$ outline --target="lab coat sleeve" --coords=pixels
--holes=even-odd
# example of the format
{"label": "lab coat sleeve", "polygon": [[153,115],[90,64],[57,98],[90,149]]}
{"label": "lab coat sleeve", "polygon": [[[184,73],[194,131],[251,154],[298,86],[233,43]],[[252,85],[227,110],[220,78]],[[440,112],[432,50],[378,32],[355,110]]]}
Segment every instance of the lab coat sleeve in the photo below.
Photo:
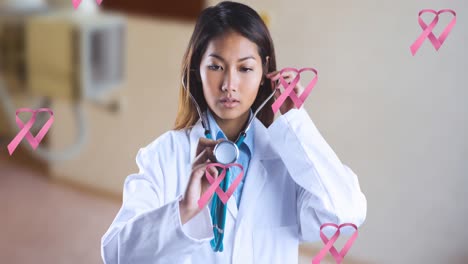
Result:
{"label": "lab coat sleeve", "polygon": [[299,109],[292,109],[277,119],[268,129],[276,152],[279,154],[290,175],[297,185],[297,215],[301,240],[306,241],[315,241],[319,239],[320,226],[325,223],[333,223],[337,224],[350,223],[360,226],[365,220],[367,208],[367,200],[361,191],[357,177],[350,168],[343,164],[318,131],[313,122],[303,107]]}
{"label": "lab coat sleeve", "polygon": [[124,184],[123,204],[115,219],[101,241],[101,253],[104,263],[108,264],[127,263],[182,263],[195,251],[200,248],[203,243],[212,239],[213,233],[210,227],[211,218],[207,207],[195,217],[183,225],[181,223],[179,208],[179,203],[182,195],[164,204],[164,180],[158,159],[148,153],[146,148],[140,150],[137,156],[137,162],[140,172],[127,177]]}

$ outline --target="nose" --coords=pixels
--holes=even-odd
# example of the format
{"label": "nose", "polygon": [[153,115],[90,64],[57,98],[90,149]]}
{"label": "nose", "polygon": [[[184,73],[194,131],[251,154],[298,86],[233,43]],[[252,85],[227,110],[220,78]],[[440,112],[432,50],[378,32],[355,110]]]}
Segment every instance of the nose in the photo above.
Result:
{"label": "nose", "polygon": [[237,74],[234,69],[230,71],[226,71],[223,82],[222,87],[222,91],[225,92],[236,92],[238,88],[237,88],[239,84],[239,79]]}

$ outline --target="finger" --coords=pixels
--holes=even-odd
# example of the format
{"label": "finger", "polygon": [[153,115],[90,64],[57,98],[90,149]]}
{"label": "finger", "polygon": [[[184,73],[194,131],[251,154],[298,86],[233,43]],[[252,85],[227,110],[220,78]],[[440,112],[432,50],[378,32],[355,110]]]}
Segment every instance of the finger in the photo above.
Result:
{"label": "finger", "polygon": [[213,147],[219,142],[214,140],[201,137],[199,140],[196,151],[196,156],[198,156],[203,150],[204,149],[208,147]]}
{"label": "finger", "polygon": [[294,88],[294,92],[296,92],[296,94],[299,94],[303,92],[301,91],[305,91],[304,90],[303,86],[299,83],[298,82]]}
{"label": "finger", "polygon": [[292,78],[294,75],[294,73],[290,71],[286,72],[281,73],[283,74],[278,74],[271,77],[270,79],[274,81],[279,80],[281,77],[286,80],[287,79]]}
{"label": "finger", "polygon": [[275,99],[277,99],[281,94],[279,90],[278,89],[275,93]]}
{"label": "finger", "polygon": [[197,147],[196,155],[198,155],[203,149],[207,147],[214,146],[216,145],[216,141],[207,138],[201,137],[198,142]]}
{"label": "finger", "polygon": [[215,178],[217,178],[218,174],[218,169],[216,167],[212,166],[208,168],[208,172]]}
{"label": "finger", "polygon": [[270,78],[272,81],[275,81],[279,79],[281,75],[279,74],[275,75]]}
{"label": "finger", "polygon": [[278,88],[279,84],[277,81],[274,81],[270,80],[272,90],[274,90]]}
{"label": "finger", "polygon": [[269,78],[272,76],[276,75],[281,71],[274,71],[272,72],[268,73],[267,72],[266,77]]}
{"label": "finger", "polygon": [[[279,78],[275,78],[274,81],[272,78],[272,82],[273,81],[277,84],[276,87],[279,87],[281,85],[281,81],[279,79],[281,78],[277,77]],[[283,79],[285,82],[289,84],[291,81],[290,81],[291,79],[287,77],[283,77]]]}
{"label": "finger", "polygon": [[197,164],[202,164],[208,161],[215,161],[216,159],[213,152],[213,148],[207,147],[197,156],[195,158],[192,166],[199,165]]}
{"label": "finger", "polygon": [[214,167],[207,168],[208,165],[212,163],[209,162],[203,162],[205,163],[198,164],[193,167],[193,171],[195,174],[196,178],[202,178],[205,174],[207,170],[210,174],[211,175],[216,178],[218,175],[217,169]]}
{"label": "finger", "polygon": [[193,180],[201,181],[205,184],[210,184],[210,182],[206,176],[206,174],[209,174],[213,179],[217,179],[219,175],[218,169],[216,167],[212,166],[207,167],[210,163],[206,162],[208,163],[201,164],[197,166],[194,170],[194,176]]}
{"label": "finger", "polygon": [[283,75],[283,79],[287,80],[291,80],[295,78],[296,76],[297,75],[293,72],[287,72]]}
{"label": "finger", "polygon": [[297,74],[297,73],[293,71],[284,72],[287,73],[285,75],[291,78],[294,78]]}

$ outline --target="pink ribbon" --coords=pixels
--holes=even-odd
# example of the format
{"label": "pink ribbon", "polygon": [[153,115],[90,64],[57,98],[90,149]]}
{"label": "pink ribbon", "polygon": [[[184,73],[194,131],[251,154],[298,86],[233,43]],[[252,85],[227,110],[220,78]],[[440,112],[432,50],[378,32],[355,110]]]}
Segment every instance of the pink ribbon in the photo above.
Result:
{"label": "pink ribbon", "polygon": [[[319,264],[322,259],[324,258],[328,251],[329,251],[336,261],[337,264],[340,264],[356,239],[358,234],[357,230],[357,226],[351,223],[346,223],[338,225],[331,223],[326,223],[321,226],[320,231],[320,236],[325,245],[325,246],[312,261],[312,264]],[[348,240],[345,245],[339,253],[334,246],[334,244],[340,235],[340,229],[346,226],[351,226],[356,230],[353,234]],[[336,232],[334,234],[330,239],[322,232],[323,228],[328,227],[326,226],[331,226],[336,228]]]}
{"label": "pink ribbon", "polygon": [[[218,195],[218,196],[223,203],[226,204],[243,178],[244,173],[242,165],[235,163],[229,164],[211,163],[207,165],[205,175],[208,181],[211,185],[207,190],[201,197],[198,202],[199,208],[202,209],[207,204],[215,191]],[[220,187],[219,186],[226,175],[226,169],[231,167],[238,167],[242,170],[225,193]],[[222,173],[215,179],[209,172],[209,167],[222,168]]]}
{"label": "pink ribbon", "polygon": [[[25,137],[34,150],[36,149],[50,128],[54,121],[54,118],[52,110],[48,108],[41,108],[37,110],[33,110],[28,108],[21,108],[16,111],[16,122],[18,126],[21,130],[19,132],[7,147],[10,155],[11,156],[23,138]],[[36,115],[40,112],[48,112],[50,115],[49,119],[46,122],[35,137],[30,133],[30,129],[31,129],[36,120]],[[22,121],[18,116],[18,114],[23,112],[32,112],[32,117],[25,125]]]}
{"label": "pink ribbon", "polygon": [[[310,93],[312,89],[316,84],[318,79],[318,72],[313,68],[304,68],[300,69],[292,68],[285,68],[280,71],[280,83],[285,89],[283,93],[278,97],[272,105],[273,113],[277,113],[281,106],[285,101],[289,96],[297,108],[301,107]],[[300,79],[300,74],[305,71],[311,71],[315,73],[315,77],[311,81],[304,90],[302,94],[298,97],[294,91],[294,87],[296,86]],[[297,74],[292,82],[288,84],[284,79],[282,75],[285,71],[293,71],[297,73]]]}
{"label": "pink ribbon", "polygon": [[[77,9],[80,5],[82,1],[83,0],[72,0],[72,3],[75,9]],[[96,2],[99,6],[101,4],[103,0],[96,0]]]}
{"label": "pink ribbon", "polygon": [[[440,48],[448,36],[452,29],[456,23],[456,12],[450,9],[445,9],[438,11],[433,10],[429,9],[424,9],[419,12],[418,17],[418,21],[423,31],[416,41],[411,45],[410,49],[413,56],[415,55],[426,38],[430,38],[429,39],[437,52],[439,48]],[[452,13],[453,17],[451,21],[446,27],[439,37],[440,38],[436,38],[432,31],[438,23],[439,15],[443,13],[448,13]],[[431,13],[436,14],[429,26],[425,24],[420,16],[425,13]]]}

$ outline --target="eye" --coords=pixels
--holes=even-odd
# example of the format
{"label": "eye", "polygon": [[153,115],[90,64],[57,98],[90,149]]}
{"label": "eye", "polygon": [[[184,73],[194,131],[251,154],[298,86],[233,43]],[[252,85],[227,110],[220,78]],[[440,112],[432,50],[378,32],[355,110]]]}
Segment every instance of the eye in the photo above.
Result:
{"label": "eye", "polygon": [[218,65],[210,65],[207,67],[211,70],[218,71],[216,70],[222,69],[222,67]]}
{"label": "eye", "polygon": [[249,72],[254,70],[251,68],[246,67],[242,67],[241,70],[245,72]]}

